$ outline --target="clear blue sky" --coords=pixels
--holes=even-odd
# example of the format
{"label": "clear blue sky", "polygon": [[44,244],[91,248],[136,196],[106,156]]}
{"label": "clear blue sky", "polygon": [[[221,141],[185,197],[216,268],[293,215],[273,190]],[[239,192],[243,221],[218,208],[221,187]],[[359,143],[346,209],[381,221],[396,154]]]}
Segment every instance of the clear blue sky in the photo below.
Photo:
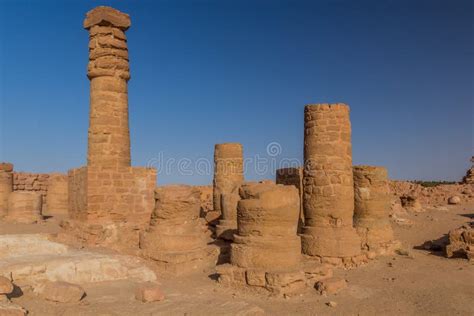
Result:
{"label": "clear blue sky", "polygon": [[[131,62],[132,78],[129,83],[129,102],[133,165],[156,164],[157,159],[189,159],[193,164],[198,159],[212,159],[214,143],[237,141],[244,145],[245,157],[268,157],[266,149],[270,142],[279,142],[282,151],[275,159],[291,158],[302,160],[303,150],[303,110],[306,103],[345,102],[351,106],[354,164],[374,164],[388,167],[390,176],[397,179],[458,180],[463,176],[473,153],[474,52],[473,1],[467,0],[280,1],[135,1],[43,1],[0,0],[0,161],[12,161],[18,171],[45,172],[64,171],[85,164],[87,145],[89,82],[86,76],[88,33],[81,27],[85,13],[97,5],[109,5],[131,15],[132,26],[127,33]],[[167,173],[162,166],[157,180],[160,184],[175,183],[204,184],[211,182],[211,174],[182,174],[173,167]],[[254,167],[247,168],[246,179],[273,178],[272,165],[262,174],[257,174]]]}

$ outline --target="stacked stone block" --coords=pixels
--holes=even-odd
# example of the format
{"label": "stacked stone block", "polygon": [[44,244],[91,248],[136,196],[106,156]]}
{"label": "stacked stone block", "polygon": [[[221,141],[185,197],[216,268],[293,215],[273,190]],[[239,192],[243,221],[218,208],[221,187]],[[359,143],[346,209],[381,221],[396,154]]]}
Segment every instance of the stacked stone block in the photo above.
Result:
{"label": "stacked stone block", "polygon": [[238,203],[238,232],[234,237],[234,242],[231,246],[230,264],[218,266],[219,279],[221,283],[235,285],[253,286],[264,288],[272,292],[288,293],[298,289],[305,285],[304,273],[301,269],[301,246],[300,239],[297,234],[297,228],[300,206],[298,190],[292,186],[286,186],[264,183],[243,184],[240,191],[241,199]]}
{"label": "stacked stone block", "polygon": [[238,191],[240,186],[244,181],[243,170],[243,152],[242,145],[238,143],[215,144],[214,161],[213,199],[214,211],[221,212],[221,219],[216,228],[216,233],[217,237],[228,240],[232,240],[232,237],[235,232],[237,227],[236,216],[237,212],[236,208],[239,197]]}
{"label": "stacked stone block", "polygon": [[46,197],[47,203],[47,209],[43,213],[43,215],[53,216],[60,215],[68,215],[68,176],[65,174],[54,173],[49,175],[48,184],[48,191]]}
{"label": "stacked stone block", "polygon": [[361,248],[366,251],[374,251],[377,253],[384,254],[390,249],[394,242],[393,230],[389,221],[389,214],[391,207],[391,197],[388,182],[388,174],[386,168],[373,166],[353,166],[355,200],[354,221],[355,228],[361,239]]}
{"label": "stacked stone block", "polygon": [[291,185],[295,186],[298,190],[300,197],[300,216],[298,226],[298,233],[301,233],[302,228],[304,225],[303,201],[303,167],[290,167],[288,168],[282,168],[276,170],[276,184]]}
{"label": "stacked stone block", "polygon": [[317,104],[305,106],[304,171],[304,192],[303,196],[305,220],[302,237],[302,251],[306,255],[341,259],[355,257],[361,254],[360,239],[353,227],[354,203],[354,195],[352,165],[351,132],[351,126],[349,116],[349,107],[344,104]]}
{"label": "stacked stone block", "polygon": [[184,274],[203,267],[215,264],[217,258],[216,254],[217,248],[207,247],[210,240],[209,232],[200,216],[200,191],[194,187],[181,185],[183,186],[168,186],[156,188],[155,193],[156,205],[152,214],[149,228],[140,235],[140,248],[144,257],[154,260],[161,270],[177,275]]}
{"label": "stacked stone block", "polygon": [[42,195],[38,193],[34,192],[27,192],[17,191],[10,193],[8,201],[8,212],[5,218],[7,221],[25,224],[31,224],[36,223],[42,220]]}

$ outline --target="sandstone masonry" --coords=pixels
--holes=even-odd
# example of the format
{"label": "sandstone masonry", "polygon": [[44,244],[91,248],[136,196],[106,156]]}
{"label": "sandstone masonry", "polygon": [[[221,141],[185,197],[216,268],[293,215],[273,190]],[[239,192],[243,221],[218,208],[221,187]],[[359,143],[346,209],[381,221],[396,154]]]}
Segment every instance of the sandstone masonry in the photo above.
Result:
{"label": "sandstone masonry", "polygon": [[317,104],[305,106],[304,173],[304,184],[303,205],[305,217],[305,224],[302,235],[302,250],[304,254],[312,256],[341,258],[358,256],[361,252],[360,245],[360,239],[353,227],[354,201],[353,175],[352,170],[351,129],[349,115],[349,107],[344,104]]}
{"label": "sandstone masonry", "polygon": [[239,197],[238,189],[244,180],[243,171],[243,154],[242,145],[238,143],[215,144],[214,161],[213,199],[214,211],[221,212],[221,219],[216,228],[216,233],[217,237],[229,240],[232,240],[234,232],[236,231],[237,225],[236,219],[237,212],[236,208]]}

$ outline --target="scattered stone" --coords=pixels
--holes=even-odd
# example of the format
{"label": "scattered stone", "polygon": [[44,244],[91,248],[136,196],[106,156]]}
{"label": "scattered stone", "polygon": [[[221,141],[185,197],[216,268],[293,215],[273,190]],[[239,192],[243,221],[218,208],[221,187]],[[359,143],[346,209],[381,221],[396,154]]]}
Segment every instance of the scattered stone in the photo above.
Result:
{"label": "scattered stone", "polygon": [[449,243],[446,247],[446,256],[449,258],[459,256],[465,257],[470,261],[474,261],[474,222],[464,225],[459,228],[450,231],[448,235]]}
{"label": "scattered stone", "polygon": [[337,303],[333,301],[330,301],[326,303],[327,306],[332,307],[333,307],[333,308],[337,306]]}
{"label": "scattered stone", "polygon": [[139,301],[146,303],[150,302],[161,301],[165,299],[165,296],[158,284],[157,284],[153,282],[145,282],[147,283],[143,283],[138,286],[135,292],[135,298]]}
{"label": "scattered stone", "polygon": [[417,196],[413,195],[403,195],[401,196],[400,197],[401,205],[407,210],[413,212],[421,212],[424,210],[423,209],[419,200]]}
{"label": "scattered stone", "polygon": [[60,281],[55,281],[53,282],[45,282],[35,287],[34,292],[41,297],[49,301],[64,303],[70,303],[79,302],[86,294],[84,290],[81,286],[74,284],[66,282]]}
{"label": "scattered stone", "polygon": [[0,276],[0,295],[6,295],[12,293],[14,289],[14,286],[10,280],[10,279],[7,278],[3,276]]}
{"label": "scattered stone", "polygon": [[448,204],[452,205],[456,205],[461,203],[461,200],[459,196],[453,196],[448,199]]}
{"label": "scattered stone", "polygon": [[315,285],[316,290],[322,295],[328,295],[335,294],[346,288],[347,288],[347,282],[345,279],[339,278],[330,278],[332,279],[328,279],[317,282]]}

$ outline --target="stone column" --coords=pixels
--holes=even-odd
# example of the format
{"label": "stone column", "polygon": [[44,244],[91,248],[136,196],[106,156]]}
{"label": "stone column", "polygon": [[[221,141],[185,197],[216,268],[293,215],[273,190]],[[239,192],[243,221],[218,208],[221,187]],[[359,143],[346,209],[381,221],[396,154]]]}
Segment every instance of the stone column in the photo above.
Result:
{"label": "stone column", "polygon": [[303,167],[290,167],[286,168],[276,169],[276,184],[291,185],[295,186],[298,189],[300,197],[300,216],[298,224],[298,233],[301,233],[304,225],[303,200]]}
{"label": "stone column", "polygon": [[295,187],[265,183],[242,184],[240,191],[241,199],[238,203],[238,231],[234,236],[234,241],[231,245],[231,254],[230,263],[218,266],[219,281],[224,284],[263,287],[272,292],[283,293],[289,293],[305,286],[304,273],[301,269],[301,245],[300,238],[297,234],[297,228],[300,206],[298,191]]}
{"label": "stone column", "polygon": [[305,106],[304,167],[304,202],[305,224],[302,236],[302,250],[304,254],[312,256],[341,258],[354,257],[360,254],[360,239],[353,227],[354,199],[351,140],[351,126],[349,116],[349,107],[344,104],[316,104]]}
{"label": "stone column", "polygon": [[213,199],[213,203],[214,211],[221,212],[221,195],[224,193],[231,193],[242,184],[244,180],[243,171],[243,152],[242,145],[238,143],[215,144],[214,161]]}
{"label": "stone column", "polygon": [[368,166],[353,166],[354,182],[355,202],[354,223],[355,227],[361,239],[361,245],[363,250],[369,251],[384,252],[388,246],[394,240],[393,231],[389,219],[389,215],[391,204],[391,197],[388,182],[388,176],[387,171],[384,167]]}
{"label": "stone column", "polygon": [[127,83],[130,78],[126,36],[124,32],[131,26],[129,15],[109,7],[97,7],[87,13],[83,27],[89,31],[89,53],[88,76],[90,80],[90,119],[88,135],[88,165],[102,167],[118,167],[131,165],[128,111],[128,100]]}
{"label": "stone column", "polygon": [[13,165],[9,163],[0,163],[0,219],[7,215],[8,207],[8,200],[10,195],[13,190]]}
{"label": "stone column", "polygon": [[143,256],[154,261],[160,270],[180,275],[205,267],[213,266],[217,260],[217,249],[206,245],[211,241],[210,233],[207,229],[202,218],[200,218],[200,191],[191,186],[179,185],[173,185],[155,188],[156,205],[152,214],[149,228],[144,232],[140,234],[140,246]]}

